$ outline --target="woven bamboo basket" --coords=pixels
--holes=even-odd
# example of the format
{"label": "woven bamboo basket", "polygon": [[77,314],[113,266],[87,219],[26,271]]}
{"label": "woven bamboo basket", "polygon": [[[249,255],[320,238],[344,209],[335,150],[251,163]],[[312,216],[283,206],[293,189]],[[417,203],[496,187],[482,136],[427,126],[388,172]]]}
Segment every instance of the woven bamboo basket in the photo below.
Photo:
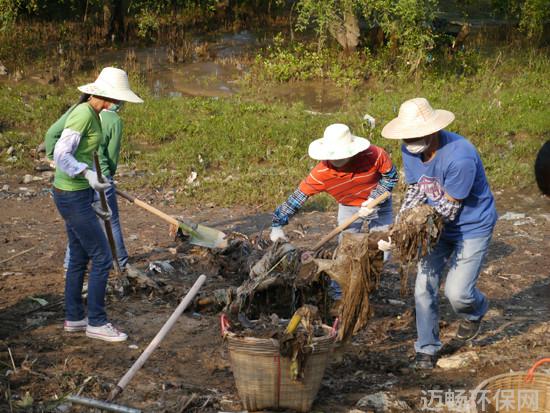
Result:
{"label": "woven bamboo basket", "polygon": [[498,413],[502,412],[529,413],[550,413],[550,374],[536,373],[535,371],[540,365],[550,362],[550,358],[545,358],[536,362],[533,366],[527,373],[523,372],[508,373],[495,376],[488,379],[479,384],[472,394],[470,405],[470,413]]}
{"label": "woven bamboo basket", "polygon": [[274,339],[262,339],[250,337],[240,337],[229,331],[226,318],[222,316],[222,332],[227,341],[232,369],[238,393],[244,408],[249,411],[256,411],[266,409],[290,409],[300,412],[309,412],[320,386],[328,360],[336,335],[336,331],[334,327],[325,326],[326,335],[313,339],[312,352],[308,357],[305,365],[303,381],[292,381],[290,375],[290,359],[280,356],[279,341]]}

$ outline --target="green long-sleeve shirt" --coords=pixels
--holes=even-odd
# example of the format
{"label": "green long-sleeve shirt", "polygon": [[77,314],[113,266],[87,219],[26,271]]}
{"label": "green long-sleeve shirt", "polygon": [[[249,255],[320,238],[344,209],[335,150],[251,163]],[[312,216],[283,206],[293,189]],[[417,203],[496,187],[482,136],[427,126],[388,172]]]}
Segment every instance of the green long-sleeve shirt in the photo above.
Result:
{"label": "green long-sleeve shirt", "polygon": [[[98,149],[98,152],[102,174],[106,176],[114,176],[118,165],[123,129],[123,122],[119,115],[113,111],[104,110],[100,112],[101,125],[103,133],[103,141]],[[55,145],[59,139],[64,128],[68,117],[76,105],[68,109],[47,131],[45,137],[46,155],[49,160],[53,160],[53,156]]]}
{"label": "green long-sleeve shirt", "polygon": [[100,116],[103,133],[103,141],[99,148],[98,152],[102,174],[106,176],[112,177],[115,175],[119,160],[122,136],[123,128],[123,123],[121,118],[116,112],[107,110],[100,111]]}

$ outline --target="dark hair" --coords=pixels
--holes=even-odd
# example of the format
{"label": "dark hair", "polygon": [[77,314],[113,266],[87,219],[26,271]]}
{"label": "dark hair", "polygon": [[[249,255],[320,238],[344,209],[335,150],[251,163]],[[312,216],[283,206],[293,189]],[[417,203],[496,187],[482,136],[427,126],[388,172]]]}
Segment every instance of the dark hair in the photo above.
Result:
{"label": "dark hair", "polygon": [[542,193],[550,197],[550,139],[542,146],[537,155],[534,168],[536,181],[539,188]]}
{"label": "dark hair", "polygon": [[91,95],[86,93],[82,93],[79,98],[76,104],[78,104],[77,105],[88,101],[91,96]]}

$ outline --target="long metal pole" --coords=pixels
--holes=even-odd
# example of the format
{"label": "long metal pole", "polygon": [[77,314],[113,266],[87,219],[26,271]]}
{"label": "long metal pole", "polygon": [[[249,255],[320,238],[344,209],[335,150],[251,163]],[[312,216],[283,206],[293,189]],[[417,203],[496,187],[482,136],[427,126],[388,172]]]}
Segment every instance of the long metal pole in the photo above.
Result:
{"label": "long metal pole", "polygon": [[207,278],[204,274],[199,277],[180,303],[173,313],[147,347],[127,372],[120,380],[117,385],[112,391],[109,397],[110,401],[114,399],[117,395],[121,393],[129,382],[146,361],[172,328],[178,319],[195,296]]}
{"label": "long metal pole", "polygon": [[84,397],[71,395],[73,396],[68,396],[65,400],[84,406],[96,408],[107,411],[121,413],[142,413],[141,410],[125,406],[102,401]]}

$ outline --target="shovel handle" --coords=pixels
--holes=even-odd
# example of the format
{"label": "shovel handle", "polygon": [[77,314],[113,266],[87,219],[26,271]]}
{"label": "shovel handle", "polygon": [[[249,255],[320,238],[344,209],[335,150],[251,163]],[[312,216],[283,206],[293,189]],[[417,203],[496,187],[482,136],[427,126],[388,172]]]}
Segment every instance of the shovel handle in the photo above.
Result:
{"label": "shovel handle", "polygon": [[[106,220],[102,222],[104,222],[105,230],[110,247],[112,255],[113,261],[113,266],[117,275],[121,275],[121,269],[118,260],[116,245],[110,220]],[[93,156],[98,182],[103,183],[103,177],[101,171],[101,167],[99,161],[98,153],[94,151]],[[105,193],[104,191],[98,191],[102,208],[104,211],[108,211],[108,205]]]}
{"label": "shovel handle", "polygon": [[[318,250],[322,246],[344,230],[359,218],[359,213],[356,213],[334,229],[328,234],[319,241],[313,248],[314,252]],[[372,208],[385,201],[390,196],[390,192],[386,191],[368,204],[368,208]]]}
{"label": "shovel handle", "polygon": [[182,224],[177,220],[171,216],[161,211],[131,195],[117,188],[116,193],[122,197],[148,211],[156,215],[164,220],[169,223],[178,227]]}

